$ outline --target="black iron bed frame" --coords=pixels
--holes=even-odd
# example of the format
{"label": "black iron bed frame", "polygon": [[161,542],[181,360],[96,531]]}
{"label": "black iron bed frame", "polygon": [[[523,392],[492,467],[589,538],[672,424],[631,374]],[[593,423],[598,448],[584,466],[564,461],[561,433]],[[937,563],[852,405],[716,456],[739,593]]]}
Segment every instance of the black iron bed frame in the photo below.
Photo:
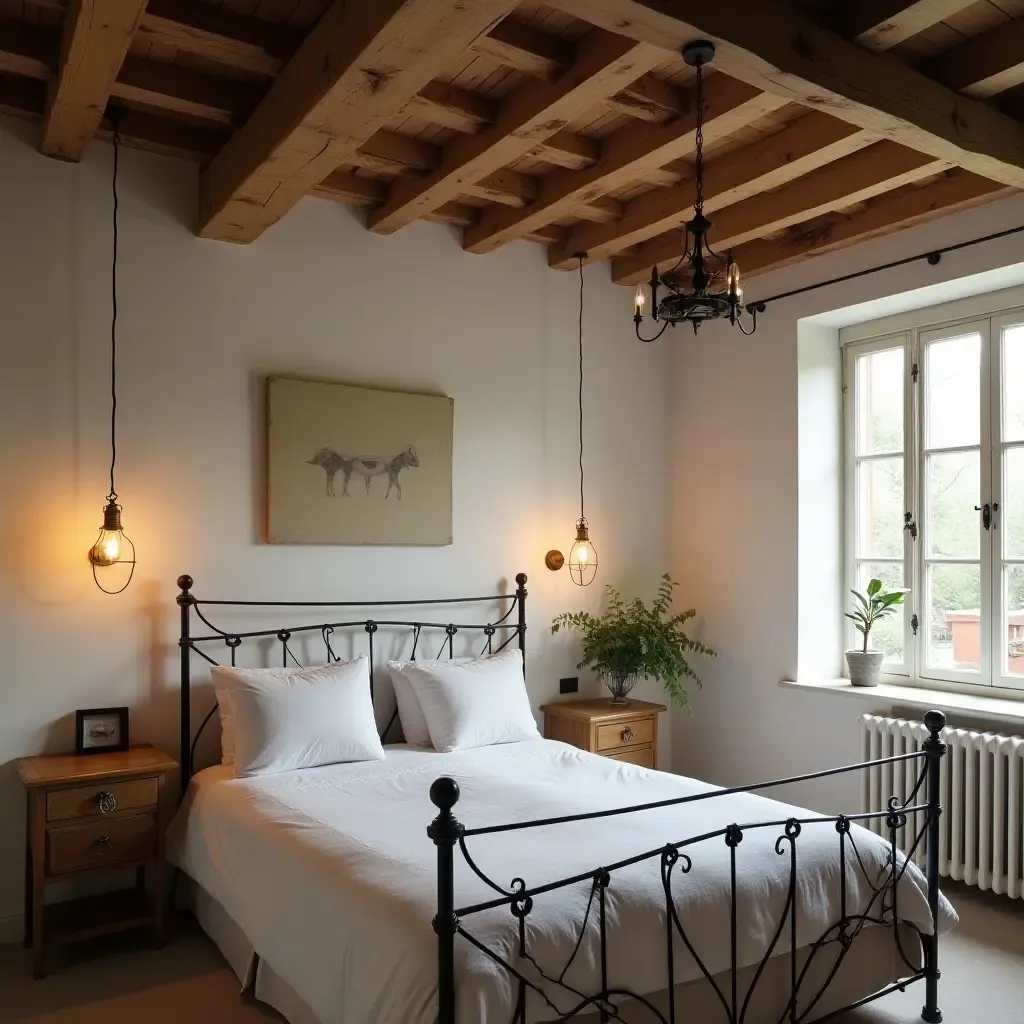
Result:
{"label": "black iron bed frame", "polygon": [[[871,924],[888,928],[908,974],[882,990],[817,1018],[824,1021],[922,981],[926,984],[922,1019],[930,1024],[943,1021],[938,1002],[939,851],[944,714],[932,710],[923,717],[928,734],[919,751],[773,781],[608,810],[476,828],[465,827],[452,813],[460,794],[456,780],[441,776],[430,787],[430,799],[439,812],[426,830],[437,850],[437,874],[438,1024],[470,1024],[456,1019],[455,936],[459,936],[507,972],[518,989],[512,1024],[527,1024],[527,996],[532,990],[548,1008],[550,1021],[570,1021],[580,1013],[596,1011],[601,1021],[622,1021],[620,1000],[627,999],[649,1010],[652,1023],[682,1024],[675,991],[675,953],[678,942],[688,951],[721,1005],[725,1024],[743,1024],[758,982],[789,924],[789,996],[779,1024],[801,1024],[808,1020],[836,976],[856,938]],[[922,765],[905,799],[890,796],[885,810],[737,824],[682,839],[587,872],[531,887],[519,876],[506,888],[487,876],[472,858],[466,841],[474,837],[534,829],[677,806],[901,763]],[[193,736],[191,724],[191,657],[194,652],[212,665],[220,664],[200,645],[221,644],[229,650],[231,666],[243,640],[279,640],[283,665],[301,665],[288,644],[293,637],[320,633],[327,660],[338,660],[330,640],[337,629],[362,629],[367,637],[372,695],[374,636],[381,627],[412,629],[414,661],[422,632],[441,631],[445,636],[437,657],[454,656],[454,636],[461,631],[478,631],[486,637],[482,653],[496,653],[516,639],[525,659],[527,576],[519,573],[515,593],[483,597],[361,602],[332,602],[200,600],[192,594],[192,577],[178,577],[180,618],[182,795],[194,771],[197,742],[216,710],[215,703]],[[664,894],[667,1014],[642,995],[609,986],[606,897],[616,871],[648,861],[658,861]],[[789,857],[788,894],[774,934],[745,992],[738,991],[737,851],[747,831],[780,828],[774,852]],[[681,921],[672,893],[673,877],[693,869],[687,848],[721,838],[728,852],[731,884],[729,932],[731,959],[726,993],[706,967]],[[211,622],[203,608],[420,608],[506,602],[508,608],[493,621],[464,623],[386,618],[331,621],[245,631],[223,629]],[[840,918],[809,946],[802,967],[797,946],[798,839],[804,828],[831,826],[837,834],[841,893]],[[590,882],[590,894],[572,953],[557,975],[547,973],[529,952],[527,925],[536,900],[544,894]],[[561,1010],[539,984],[468,931],[469,918],[506,906],[518,924],[518,957],[545,981],[565,992],[573,1005]],[[923,846],[932,931],[929,935],[899,917],[897,888],[904,872]],[[596,915],[601,991],[590,995],[571,987],[564,980]],[[888,863],[881,879],[870,877],[858,850],[854,824],[884,820],[889,839]],[[454,872],[456,846],[471,871],[498,894],[494,899],[467,906],[456,906]],[[873,892],[866,907],[853,912],[847,905],[847,877],[859,870]],[[805,992],[808,971],[821,950],[836,954],[823,982],[815,991]],[[923,966],[918,966],[903,947],[902,928],[911,929],[920,939]],[[192,635],[192,613],[212,632]],[[910,836],[909,853],[902,857],[899,839]],[[397,708],[381,734],[385,739],[396,718]]]}

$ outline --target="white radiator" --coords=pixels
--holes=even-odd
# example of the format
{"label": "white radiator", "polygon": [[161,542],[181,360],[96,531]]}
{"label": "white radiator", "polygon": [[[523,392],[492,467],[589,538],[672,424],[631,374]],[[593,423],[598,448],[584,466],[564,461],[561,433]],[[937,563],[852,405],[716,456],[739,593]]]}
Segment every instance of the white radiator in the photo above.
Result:
{"label": "white radiator", "polygon": [[[1024,738],[957,728],[946,728],[941,735],[948,748],[941,770],[942,811],[939,865],[941,875],[1015,898],[1024,898]],[[860,717],[862,760],[869,761],[919,751],[928,733],[922,722],[868,715]],[[925,765],[922,759],[872,767],[862,772],[861,799],[863,811],[884,810],[891,795],[906,803]],[[908,855],[923,822],[921,814],[913,815],[897,841],[902,852]],[[889,836],[884,819],[866,822],[870,830]],[[916,864],[924,866],[924,840],[913,853]],[[927,802],[924,784],[911,804],[918,805]]]}

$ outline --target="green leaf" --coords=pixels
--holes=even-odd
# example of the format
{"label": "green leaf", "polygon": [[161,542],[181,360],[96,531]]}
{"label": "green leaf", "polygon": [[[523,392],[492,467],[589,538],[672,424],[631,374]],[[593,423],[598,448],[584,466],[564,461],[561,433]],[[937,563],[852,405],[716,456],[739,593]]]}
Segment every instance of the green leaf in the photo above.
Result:
{"label": "green leaf", "polygon": [[868,597],[873,597],[882,590],[882,583],[880,579],[874,578],[868,583],[867,590]]}

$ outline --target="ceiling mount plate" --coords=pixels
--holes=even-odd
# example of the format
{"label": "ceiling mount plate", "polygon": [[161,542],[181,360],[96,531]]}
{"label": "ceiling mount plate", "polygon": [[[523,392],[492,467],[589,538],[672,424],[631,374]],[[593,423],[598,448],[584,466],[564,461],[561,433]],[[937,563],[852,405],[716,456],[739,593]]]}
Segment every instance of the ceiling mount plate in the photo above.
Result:
{"label": "ceiling mount plate", "polygon": [[692,67],[702,66],[711,62],[715,56],[716,50],[715,44],[708,40],[698,40],[689,43],[684,46],[681,53],[685,63]]}

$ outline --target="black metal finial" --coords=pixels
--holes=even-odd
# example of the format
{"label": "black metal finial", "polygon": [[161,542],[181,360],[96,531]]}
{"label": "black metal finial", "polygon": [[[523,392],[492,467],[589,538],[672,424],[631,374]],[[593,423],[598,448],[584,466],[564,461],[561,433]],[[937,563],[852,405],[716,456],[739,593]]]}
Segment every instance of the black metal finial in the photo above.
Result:
{"label": "black metal finial", "polygon": [[924,724],[931,734],[933,738],[937,738],[946,725],[946,717],[944,713],[938,710],[929,710],[923,717]]}
{"label": "black metal finial", "polygon": [[457,782],[449,777],[439,777],[430,787],[429,794],[431,801],[442,813],[449,812],[459,800],[460,794],[460,788]]}

